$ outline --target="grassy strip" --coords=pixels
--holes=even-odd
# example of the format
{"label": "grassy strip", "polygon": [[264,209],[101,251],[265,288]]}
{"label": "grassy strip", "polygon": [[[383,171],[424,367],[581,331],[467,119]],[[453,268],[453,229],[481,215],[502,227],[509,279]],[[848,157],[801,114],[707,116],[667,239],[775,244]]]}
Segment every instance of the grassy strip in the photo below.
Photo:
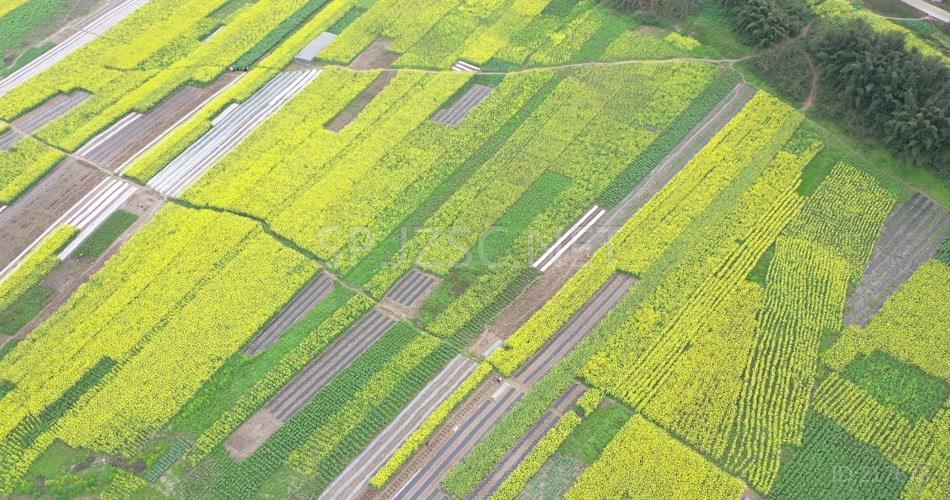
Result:
{"label": "grassy strip", "polygon": [[632,189],[678,145],[687,135],[735,86],[739,81],[739,75],[731,70],[726,70],[713,80],[701,94],[678,116],[671,123],[634,161],[624,172],[620,174],[600,196],[597,203],[604,208],[612,208],[630,193]]}
{"label": "grassy strip", "polygon": [[442,424],[451,412],[475,390],[492,371],[491,365],[482,362],[472,374],[467,377],[455,391],[433,411],[417,430],[413,432],[381,469],[370,479],[370,485],[378,489],[383,488],[395,474],[430,437]]}
{"label": "grassy strip", "polygon": [[32,286],[24,292],[14,301],[6,307],[0,310],[0,335],[14,335],[18,332],[38,315],[42,310],[49,297],[54,293],[54,289],[38,286]]}
{"label": "grassy strip", "polygon": [[366,11],[366,8],[356,6],[351,9],[342,17],[329,27],[326,31],[339,35],[340,34],[361,15]]}
{"label": "grassy strip", "polygon": [[[49,429],[78,401],[80,397],[96,385],[118,364],[110,358],[104,356],[65,392],[37,415],[22,420],[10,433],[4,440],[17,447],[28,448],[37,438],[40,434]],[[6,455],[10,451],[5,449],[2,454]]]}
{"label": "grassy strip", "polygon": [[34,29],[48,22],[62,12],[70,0],[31,0],[10,12],[0,18],[0,57],[8,51],[23,43]]}
{"label": "grassy strip", "polygon": [[60,250],[77,234],[78,230],[71,226],[61,226],[44,238],[36,248],[26,256],[19,266],[0,283],[0,310],[5,310],[30,289],[36,285],[60,262],[57,255]]}
{"label": "grassy strip", "polygon": [[937,252],[936,259],[950,266],[950,238],[948,238],[940,247]]}
{"label": "grassy strip", "polygon": [[524,120],[536,110],[562,79],[559,75],[546,82],[538,92],[494,135],[452,173],[432,194],[427,201],[410,215],[382,241],[358,264],[343,278],[348,282],[360,285],[366,284],[386,262],[396,257],[407,239],[417,229],[423,226],[426,220],[434,214],[476,171],[477,167],[492,157],[507,141]]}
{"label": "grassy strip", "polygon": [[592,412],[568,437],[558,451],[565,455],[576,459],[586,464],[590,465],[598,458],[617,432],[621,429],[630,417],[630,413],[624,406],[615,403],[599,407]]}
{"label": "grassy strip", "polygon": [[118,210],[111,215],[73,252],[72,256],[81,258],[86,257],[94,258],[99,256],[109,248],[118,238],[122,234],[139,218],[135,215],[123,210]]}
{"label": "grassy strip", "polygon": [[282,21],[278,26],[235,62],[235,66],[240,67],[247,67],[254,63],[275,47],[291,33],[299,27],[318,10],[325,4],[327,0],[310,0],[302,7],[291,16]]}
{"label": "grassy strip", "polygon": [[5,77],[15,72],[40,56],[55,46],[55,44],[50,42],[46,42],[38,46],[28,48],[21,54],[11,66],[0,70],[0,77]]}
{"label": "grassy strip", "polygon": [[0,400],[2,400],[4,396],[12,390],[16,386],[13,383],[5,380],[0,380]]}

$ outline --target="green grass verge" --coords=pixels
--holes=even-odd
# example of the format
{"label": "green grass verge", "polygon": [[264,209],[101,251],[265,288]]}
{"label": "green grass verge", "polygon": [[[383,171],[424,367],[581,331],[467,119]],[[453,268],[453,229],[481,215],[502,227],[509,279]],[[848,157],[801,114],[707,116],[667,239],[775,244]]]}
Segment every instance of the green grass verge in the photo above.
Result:
{"label": "green grass verge", "polygon": [[914,423],[919,420],[932,418],[942,407],[950,394],[950,386],[944,381],[925,372],[919,368],[905,363],[881,351],[875,351],[867,355],[861,354],[852,361],[843,372],[843,376],[865,389],[880,403],[893,407]]}
{"label": "green grass verge", "polygon": [[622,405],[614,403],[599,407],[594,411],[576,427],[559,449],[558,452],[566,456],[574,458],[588,465],[592,464],[601,454],[604,449],[630,417],[630,412]]}
{"label": "green grass verge", "polygon": [[27,290],[12,303],[7,307],[0,311],[0,335],[14,335],[31,321],[41,312],[47,301],[54,292],[52,289],[36,285]]}
{"label": "green grass verge", "polygon": [[885,459],[880,451],[856,439],[834,422],[819,414],[812,413],[809,417],[805,429],[803,446],[785,461],[769,497],[776,499],[829,498],[840,499],[891,499],[900,497],[909,476]]}
{"label": "green grass verge", "polygon": [[118,210],[110,216],[73,252],[72,257],[85,258],[94,258],[98,257],[110,247],[118,238],[122,234],[139,218],[135,215],[123,210]]}
{"label": "green grass verge", "polygon": [[1,69],[0,70],[0,77],[5,77],[13,73],[37,58],[55,46],[55,44],[50,42],[46,42],[38,46],[26,49],[16,60],[11,66]]}

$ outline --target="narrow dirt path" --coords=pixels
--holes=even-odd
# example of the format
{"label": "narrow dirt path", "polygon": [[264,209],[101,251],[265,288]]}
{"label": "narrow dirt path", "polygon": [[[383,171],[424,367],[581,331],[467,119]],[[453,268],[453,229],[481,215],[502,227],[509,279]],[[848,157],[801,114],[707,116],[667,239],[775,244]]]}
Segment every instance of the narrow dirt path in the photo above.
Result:
{"label": "narrow dirt path", "polygon": [[804,56],[811,76],[810,81],[810,88],[809,95],[802,104],[801,111],[805,112],[813,108],[817,100],[818,74],[816,66],[812,57],[806,50]]}

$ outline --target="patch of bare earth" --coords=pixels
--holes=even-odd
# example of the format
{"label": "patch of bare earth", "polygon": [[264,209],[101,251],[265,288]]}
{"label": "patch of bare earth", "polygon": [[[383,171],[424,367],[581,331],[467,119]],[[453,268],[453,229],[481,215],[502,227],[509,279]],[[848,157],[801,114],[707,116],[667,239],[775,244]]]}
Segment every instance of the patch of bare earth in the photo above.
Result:
{"label": "patch of bare earth", "polygon": [[281,427],[283,423],[266,410],[262,409],[240,426],[224,443],[224,448],[232,458],[239,462],[245,460]]}

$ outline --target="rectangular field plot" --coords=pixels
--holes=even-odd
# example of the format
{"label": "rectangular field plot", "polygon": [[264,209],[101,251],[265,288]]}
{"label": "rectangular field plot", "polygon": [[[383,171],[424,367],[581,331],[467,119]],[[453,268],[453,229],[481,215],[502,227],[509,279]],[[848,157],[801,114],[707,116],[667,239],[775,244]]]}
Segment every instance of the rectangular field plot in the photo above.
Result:
{"label": "rectangular field plot", "polygon": [[492,394],[491,398],[485,400],[455,428],[453,433],[438,450],[433,450],[426,464],[395,494],[394,498],[399,500],[421,498],[442,498],[447,496],[441,490],[440,482],[442,477],[477,444],[484,435],[522,396],[521,391],[506,381]]}
{"label": "rectangular field plot", "polygon": [[78,31],[36,59],[21,68],[9,76],[0,81],[0,98],[15,88],[42,72],[50,68],[68,56],[91,42],[146,4],[150,0],[118,0],[111,3],[95,14],[77,24]]}
{"label": "rectangular field plot", "polygon": [[876,244],[867,268],[858,285],[852,292],[847,301],[848,313],[845,319],[846,324],[865,326],[888,298],[927,260],[935,255],[940,245],[950,234],[950,212],[920,193],[915,193],[912,198],[898,208],[887,221],[880,237]]}
{"label": "rectangular field plot", "polygon": [[571,410],[587,389],[583,384],[575,383],[559,398],[538,423],[533,426],[530,430],[505,457],[489,477],[484,480],[473,493],[475,498],[488,498],[498,489],[518,466],[538,444],[549,430],[557,424],[562,415]]}
{"label": "rectangular field plot", "polygon": [[494,88],[483,85],[475,84],[467,92],[447,108],[441,109],[433,116],[433,120],[439,123],[452,126],[456,126],[470,114],[472,110],[491,94]]}
{"label": "rectangular field plot", "polygon": [[349,500],[357,498],[366,491],[369,480],[396,451],[399,447],[425,420],[436,408],[475,368],[477,364],[472,360],[459,355],[448,364],[407,406],[350,464],[321,495],[320,499]]}
{"label": "rectangular field plot", "polygon": [[116,172],[120,172],[135,159],[200,110],[203,106],[240,79],[240,73],[226,73],[205,87],[187,86],[165,99],[162,103],[144,114],[133,112],[87,142],[76,154],[95,164]]}
{"label": "rectangular field plot", "polygon": [[278,341],[283,334],[300,320],[333,290],[334,284],[333,277],[326,273],[322,273],[300,291],[282,311],[268,323],[265,327],[251,342],[245,350],[248,355],[254,355],[268,348]]}
{"label": "rectangular field plot", "polygon": [[316,392],[327,384],[339,373],[348,366],[374,342],[395,325],[396,321],[374,309],[356,323],[304,369],[273,398],[264,406],[277,420],[286,421],[309,401]]}
{"label": "rectangular field plot", "polygon": [[173,161],[149,182],[149,186],[167,196],[178,196],[219,160],[236,147],[255,130],[258,126],[269,118],[319,75],[319,70],[281,73],[259,91],[233,111]]}
{"label": "rectangular field plot", "polygon": [[618,303],[627,291],[635,283],[636,279],[624,273],[618,273],[611,278],[601,289],[537,354],[514,375],[515,380],[526,385],[532,385],[538,381],[603,319],[612,307]]}
{"label": "rectangular field plot", "polygon": [[78,228],[80,233],[60,252],[60,259],[65,259],[117,209],[136,193],[137,187],[124,181],[107,177],[69,209],[31,244],[9,263],[0,273],[0,277],[5,276],[8,271],[13,268],[48,234],[64,224]]}
{"label": "rectangular field plot", "polygon": [[439,279],[434,276],[417,270],[413,270],[397,282],[390,291],[384,297],[406,308],[410,309],[418,305],[420,301],[425,298],[438,283]]}

